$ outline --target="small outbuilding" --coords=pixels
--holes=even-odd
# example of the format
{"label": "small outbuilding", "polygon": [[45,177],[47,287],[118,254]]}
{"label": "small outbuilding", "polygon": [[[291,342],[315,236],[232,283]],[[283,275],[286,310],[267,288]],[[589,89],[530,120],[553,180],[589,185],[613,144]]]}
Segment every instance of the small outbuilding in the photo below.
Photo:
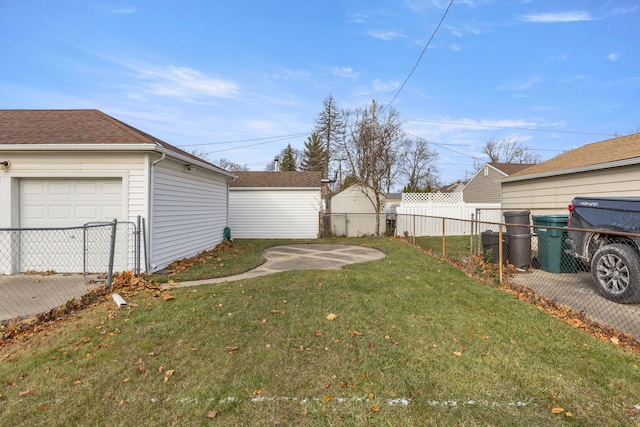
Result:
{"label": "small outbuilding", "polygon": [[295,238],[314,239],[319,237],[320,213],[323,209],[321,172],[275,171],[233,171],[237,178],[230,183],[229,202],[229,215],[232,238]]}

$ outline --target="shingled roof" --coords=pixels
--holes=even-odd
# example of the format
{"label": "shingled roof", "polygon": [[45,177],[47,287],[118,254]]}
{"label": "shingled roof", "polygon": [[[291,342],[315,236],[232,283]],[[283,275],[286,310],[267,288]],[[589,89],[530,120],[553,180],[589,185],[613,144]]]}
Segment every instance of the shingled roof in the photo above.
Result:
{"label": "shingled roof", "polygon": [[508,176],[517,173],[534,165],[532,164],[523,164],[509,163],[489,162],[488,164]]}
{"label": "shingled roof", "polygon": [[230,174],[223,169],[114,118],[96,109],[84,109],[80,110],[0,110],[0,149],[8,145],[21,145],[40,146],[45,150],[47,145],[102,145],[129,144],[133,145],[150,144],[181,156],[193,159],[205,164],[226,174]]}
{"label": "shingled roof", "polygon": [[234,181],[230,182],[230,187],[259,188],[277,187],[278,188],[321,188],[322,172],[275,171],[235,171],[233,172],[238,178]]}
{"label": "shingled roof", "polygon": [[552,176],[602,168],[619,166],[625,164],[640,164],[640,133],[629,135],[589,144],[583,146],[561,154],[551,159],[510,175],[503,181],[512,181],[544,176]]}

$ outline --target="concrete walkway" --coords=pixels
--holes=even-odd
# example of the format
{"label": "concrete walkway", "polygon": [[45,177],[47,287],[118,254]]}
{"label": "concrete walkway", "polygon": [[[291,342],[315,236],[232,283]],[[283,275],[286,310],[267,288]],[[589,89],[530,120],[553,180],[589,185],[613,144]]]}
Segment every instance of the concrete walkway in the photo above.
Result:
{"label": "concrete walkway", "polygon": [[361,246],[338,244],[298,244],[268,248],[264,254],[266,262],[255,269],[241,274],[213,279],[207,279],[179,283],[178,287],[194,286],[211,283],[229,282],[257,277],[285,271],[297,270],[326,269],[336,270],[341,268],[345,265],[382,259],[387,255],[378,250]]}
{"label": "concrete walkway", "polygon": [[[88,293],[90,289],[99,285],[86,283],[82,274],[31,275],[17,274],[6,276],[0,276],[0,321],[39,314],[61,306],[73,298],[79,298]],[[179,287],[195,286],[204,284],[236,281],[291,270],[328,269],[340,269],[343,265],[380,259],[386,256],[382,251],[360,246],[336,244],[298,244],[273,247],[266,250],[264,254],[266,262],[255,269],[241,274],[219,278],[178,283]]]}

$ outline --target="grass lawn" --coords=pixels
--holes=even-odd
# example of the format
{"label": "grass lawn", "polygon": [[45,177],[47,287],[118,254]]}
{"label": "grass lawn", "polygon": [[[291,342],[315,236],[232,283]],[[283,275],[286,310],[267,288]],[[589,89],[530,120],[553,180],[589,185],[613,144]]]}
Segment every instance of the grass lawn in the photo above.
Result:
{"label": "grass lawn", "polygon": [[[475,425],[634,425],[640,402],[640,355],[599,340],[500,290],[481,283],[452,266],[394,238],[369,238],[321,241],[367,245],[386,252],[386,259],[351,265],[336,271],[293,271],[241,281],[155,291],[120,291],[129,304],[119,310],[110,299],[23,340],[0,347],[0,425],[112,425],[117,426],[198,425],[373,425],[408,426]],[[264,241],[237,241],[232,248],[211,258],[199,268],[235,270],[256,264],[254,255],[266,247]]]}

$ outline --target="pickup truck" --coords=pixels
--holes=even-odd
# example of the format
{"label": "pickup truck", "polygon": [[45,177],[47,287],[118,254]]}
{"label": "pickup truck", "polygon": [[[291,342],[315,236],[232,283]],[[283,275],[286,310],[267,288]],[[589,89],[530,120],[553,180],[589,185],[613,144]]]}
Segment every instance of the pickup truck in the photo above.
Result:
{"label": "pickup truck", "polygon": [[566,243],[568,247],[566,252],[590,266],[592,280],[599,293],[611,301],[630,304],[640,302],[640,198],[608,197],[575,197],[569,207],[569,213]]}

